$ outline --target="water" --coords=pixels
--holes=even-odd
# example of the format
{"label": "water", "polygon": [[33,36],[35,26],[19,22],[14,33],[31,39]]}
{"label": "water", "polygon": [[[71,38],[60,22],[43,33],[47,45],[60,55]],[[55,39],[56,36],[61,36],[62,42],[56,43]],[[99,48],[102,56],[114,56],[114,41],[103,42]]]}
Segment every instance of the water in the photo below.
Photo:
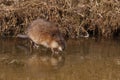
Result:
{"label": "water", "polygon": [[31,54],[29,49],[29,45],[30,47],[28,40],[22,39],[0,39],[0,80],[120,80],[120,43],[119,41],[105,40],[96,41],[91,39],[85,39],[73,40],[69,40],[67,44],[67,49],[62,53],[65,55],[58,55],[52,56],[49,54],[51,54],[50,50],[44,49],[46,48],[41,47],[38,49],[34,48],[34,50]]}

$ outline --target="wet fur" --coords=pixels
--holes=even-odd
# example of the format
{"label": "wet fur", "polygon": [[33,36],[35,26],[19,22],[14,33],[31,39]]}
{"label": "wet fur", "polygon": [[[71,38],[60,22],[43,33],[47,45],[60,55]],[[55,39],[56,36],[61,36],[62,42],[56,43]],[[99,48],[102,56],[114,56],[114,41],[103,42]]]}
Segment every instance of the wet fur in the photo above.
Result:
{"label": "wet fur", "polygon": [[50,49],[54,52],[57,48],[57,52],[59,48],[57,47],[61,47],[63,50],[65,47],[65,41],[63,37],[58,28],[59,27],[57,27],[53,24],[50,22],[46,21],[42,19],[38,19],[34,21],[33,21],[28,28],[26,32],[27,32],[28,37],[35,43],[41,45],[42,45],[48,48],[52,48]]}

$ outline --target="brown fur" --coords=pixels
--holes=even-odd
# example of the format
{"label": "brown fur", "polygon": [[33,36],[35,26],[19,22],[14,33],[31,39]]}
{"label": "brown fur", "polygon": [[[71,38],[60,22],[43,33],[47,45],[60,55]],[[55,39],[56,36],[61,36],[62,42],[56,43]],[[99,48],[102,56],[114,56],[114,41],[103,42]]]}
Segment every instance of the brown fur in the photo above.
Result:
{"label": "brown fur", "polygon": [[[65,41],[63,37],[58,28],[59,27],[57,27],[53,24],[49,22],[42,19],[36,19],[38,20],[34,20],[30,25],[27,30],[27,34],[28,36],[34,43],[45,46],[46,47],[51,48],[51,49],[54,53],[57,48],[57,51],[59,51],[58,47],[60,46],[62,49],[62,51],[65,47]],[[58,46],[54,47],[52,46],[53,44],[51,43],[55,41],[56,43],[57,41]],[[42,45],[45,44],[47,45]]]}

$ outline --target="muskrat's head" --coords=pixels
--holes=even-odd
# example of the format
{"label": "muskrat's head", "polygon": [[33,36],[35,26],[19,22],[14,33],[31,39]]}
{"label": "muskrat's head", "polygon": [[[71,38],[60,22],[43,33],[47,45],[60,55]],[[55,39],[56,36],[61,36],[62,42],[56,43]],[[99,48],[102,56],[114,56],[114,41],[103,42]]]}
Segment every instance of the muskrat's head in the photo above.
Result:
{"label": "muskrat's head", "polygon": [[61,51],[64,51],[66,46],[66,41],[64,40],[60,40],[59,42],[58,40],[59,48],[57,48]]}
{"label": "muskrat's head", "polygon": [[56,53],[64,51],[66,46],[66,42],[62,36],[61,35],[57,35],[56,37],[55,35],[51,44],[52,49],[54,50],[52,51]]}

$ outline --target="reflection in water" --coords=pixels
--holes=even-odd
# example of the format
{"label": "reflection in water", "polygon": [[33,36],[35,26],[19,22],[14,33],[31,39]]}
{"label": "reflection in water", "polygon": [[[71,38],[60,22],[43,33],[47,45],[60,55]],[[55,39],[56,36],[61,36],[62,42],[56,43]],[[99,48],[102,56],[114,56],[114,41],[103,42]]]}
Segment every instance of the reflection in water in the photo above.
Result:
{"label": "reflection in water", "polygon": [[29,68],[30,67],[33,69],[37,69],[38,71],[38,67],[40,69],[41,67],[42,71],[44,68],[46,70],[48,68],[57,69],[63,66],[65,60],[64,56],[56,55],[52,56],[44,55],[40,56],[42,55],[35,55],[37,54],[33,55],[27,60],[27,64]]}
{"label": "reflection in water", "polygon": [[0,80],[120,80],[120,42],[118,41],[107,40],[106,42],[105,40],[95,41],[90,39],[70,40],[68,41],[67,48],[63,53],[65,54],[55,55],[51,56],[51,52],[50,51],[46,49],[41,47],[38,49],[34,49],[34,50],[31,55],[30,53],[28,40],[18,39],[1,39],[0,42]]}

